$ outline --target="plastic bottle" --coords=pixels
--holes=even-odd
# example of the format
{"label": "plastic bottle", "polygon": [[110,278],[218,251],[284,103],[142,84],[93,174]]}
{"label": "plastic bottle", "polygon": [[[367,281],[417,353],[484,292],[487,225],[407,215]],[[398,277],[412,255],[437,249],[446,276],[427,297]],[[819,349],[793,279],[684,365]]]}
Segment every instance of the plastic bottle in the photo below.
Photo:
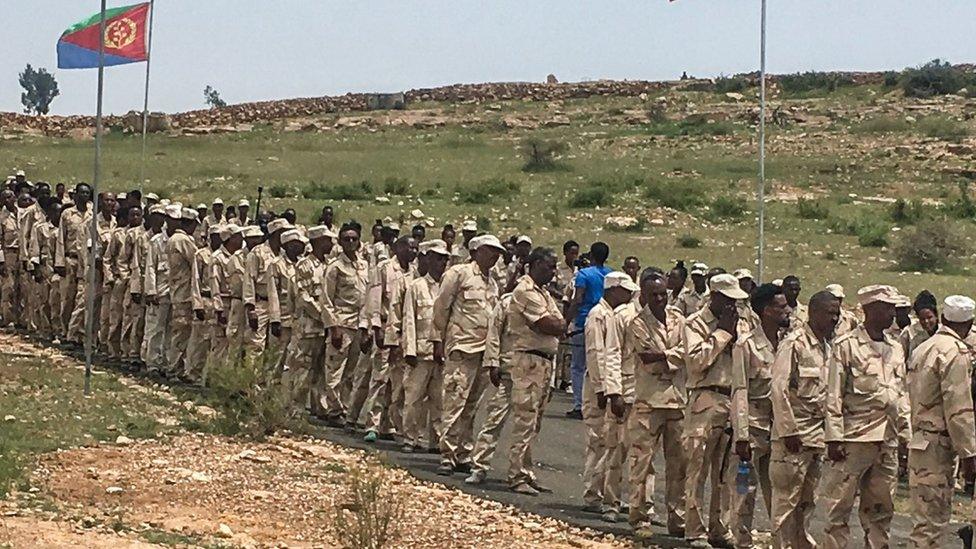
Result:
{"label": "plastic bottle", "polygon": [[752,466],[750,461],[740,461],[736,476],[736,490],[738,494],[743,495],[747,494],[752,489],[751,482],[751,476]]}

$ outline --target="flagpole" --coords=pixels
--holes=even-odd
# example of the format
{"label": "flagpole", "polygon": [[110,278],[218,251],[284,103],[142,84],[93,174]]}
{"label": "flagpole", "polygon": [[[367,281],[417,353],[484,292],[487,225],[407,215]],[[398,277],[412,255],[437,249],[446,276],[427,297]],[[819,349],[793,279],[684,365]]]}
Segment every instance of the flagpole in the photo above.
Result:
{"label": "flagpole", "polygon": [[142,149],[140,173],[139,186],[140,190],[143,188],[145,180],[145,172],[147,141],[148,109],[150,70],[152,40],[152,36],[154,9],[154,0],[150,0],[149,26],[147,36],[147,51],[146,60],[144,105],[142,121]]}
{"label": "flagpole", "polygon": [[765,254],[764,250],[765,244],[764,226],[765,222],[765,132],[766,110],[766,10],[767,4],[766,0],[761,0],[761,51],[760,74],[760,108],[759,131],[759,163],[758,186],[758,259],[757,263],[758,279],[760,283],[764,280]]}
{"label": "flagpole", "polygon": [[104,53],[106,18],[106,0],[101,0],[99,43],[99,54],[96,120],[94,174],[92,187],[93,201],[92,219],[89,236],[91,243],[88,253],[88,263],[85,320],[85,361],[84,394],[87,396],[91,394],[92,359],[94,348],[94,321],[96,269],[96,260],[99,254],[98,222],[99,208],[99,186],[101,174],[100,165],[101,158],[103,89],[104,79]]}

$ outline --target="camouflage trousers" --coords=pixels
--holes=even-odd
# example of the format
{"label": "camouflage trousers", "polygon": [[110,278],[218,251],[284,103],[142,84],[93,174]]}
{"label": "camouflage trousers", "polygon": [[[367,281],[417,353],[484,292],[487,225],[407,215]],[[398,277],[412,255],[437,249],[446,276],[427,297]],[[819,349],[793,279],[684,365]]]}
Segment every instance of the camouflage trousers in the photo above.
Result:
{"label": "camouflage trousers", "polygon": [[472,453],[472,469],[487,473],[491,468],[491,462],[496,451],[504,424],[510,415],[512,401],[513,381],[509,365],[503,363],[499,371],[500,382],[498,387],[488,384],[484,397],[486,401],[485,417],[476,439]]}
{"label": "camouflage trousers", "polygon": [[[753,548],[752,529],[756,503],[756,492],[761,490],[767,514],[771,508],[770,463],[770,432],[760,429],[750,428],[750,441],[752,453],[752,466],[749,481],[751,489],[744,494],[740,494],[735,490],[729,490],[731,506],[730,511],[731,524],[736,547],[743,548]],[[739,459],[729,459],[726,472],[726,479],[734,479],[739,465]]]}
{"label": "camouflage trousers", "polygon": [[442,405],[442,425],[443,433],[440,441],[441,457],[441,464],[453,466],[469,463],[474,444],[474,422],[478,404],[488,383],[488,373],[482,366],[482,353],[465,353],[458,351],[452,351],[445,362],[443,383],[444,395]]}
{"label": "camouflage trousers", "polygon": [[366,429],[389,434],[403,432],[403,404],[404,400],[402,352],[400,347],[384,347],[377,350],[376,358],[370,380],[367,400],[369,407],[366,417]]}
{"label": "camouflage trousers", "polygon": [[245,335],[244,333],[245,344],[251,349],[258,352],[262,352],[266,348],[269,333],[268,330],[269,325],[268,304],[267,299],[255,298],[253,311],[247,314],[251,317],[256,317],[257,321],[257,329],[252,331],[249,320],[245,324]]}
{"label": "camouflage trousers", "polygon": [[523,483],[533,482],[535,478],[532,468],[531,446],[540,430],[548,391],[548,385],[554,362],[543,357],[515,351],[511,367],[512,391],[511,403],[513,416],[509,462],[508,483],[514,487]]}
{"label": "camouflage trousers", "polygon": [[441,423],[443,388],[442,380],[443,367],[432,360],[418,359],[416,366],[405,365],[404,380],[404,442],[416,446],[421,446],[421,438],[424,437],[428,448],[434,448],[438,446],[442,430]]}
{"label": "camouflage trousers", "polygon": [[349,373],[347,369],[355,368],[353,364],[350,368],[350,360],[351,348],[356,337],[356,330],[342,327],[333,327],[329,330],[336,330],[342,335],[339,347],[333,345],[331,337],[326,337],[324,389],[320,401],[320,405],[325,411],[327,417],[334,419],[342,418],[347,412],[342,393],[343,384]]}
{"label": "camouflage trousers", "polygon": [[909,487],[914,523],[910,538],[913,547],[924,548],[942,547],[949,545],[944,535],[950,520],[954,487],[954,469],[956,454],[952,447],[951,439],[945,435],[937,433],[915,432],[911,445],[908,459],[909,477]]}
{"label": "camouflage trousers", "polygon": [[[729,433],[730,401],[729,396],[707,389],[692,389],[689,394],[689,401],[686,409],[684,431],[684,452],[686,460],[685,508],[686,539],[724,539],[729,533],[723,514],[725,507],[723,503],[728,501],[730,488],[723,478],[723,464],[730,461]],[[704,525],[703,506],[705,483],[710,479],[711,488],[708,510],[708,529]]]}
{"label": "camouflage trousers", "polygon": [[135,303],[132,299],[131,293],[126,292],[124,303],[124,309],[125,313],[122,320],[122,324],[120,336],[120,345],[123,358],[128,359],[139,359],[141,355],[141,351],[142,343],[144,339],[146,306],[142,303]]}
{"label": "camouflage trousers", "polygon": [[286,400],[291,406],[293,414],[300,415],[311,405],[313,413],[324,411],[312,398],[312,388],[316,382],[321,380],[326,340],[322,335],[316,337],[293,337],[290,343],[284,368],[281,379],[281,387],[285,394]]}
{"label": "camouflage trousers", "polygon": [[629,480],[630,502],[629,523],[635,528],[648,523],[653,515],[653,505],[648,496],[654,494],[655,472],[653,463],[659,444],[665,460],[666,485],[664,502],[667,509],[667,527],[669,532],[679,532],[685,529],[685,460],[682,446],[684,413],[681,409],[655,409],[637,402],[631,410],[628,422],[628,436],[630,440],[630,476]]}
{"label": "camouflage trousers", "polygon": [[16,249],[12,251],[4,251],[4,265],[5,271],[0,288],[0,296],[2,296],[2,304],[0,304],[0,313],[5,324],[15,323],[19,325],[23,323],[24,275],[18,253]]}
{"label": "camouflage trousers", "polygon": [[621,507],[621,492],[623,477],[623,468],[628,456],[629,444],[629,439],[627,435],[627,427],[632,406],[627,403],[625,414],[619,418],[613,414],[608,405],[606,409],[604,443],[605,449],[603,479],[603,503],[604,509],[619,512]]}
{"label": "camouflage trousers", "polygon": [[867,549],[881,549],[889,546],[889,531],[894,512],[893,494],[897,477],[897,450],[880,442],[844,442],[843,447],[846,457],[843,461],[831,463],[824,478],[821,493],[827,509],[827,524],[823,544],[824,549],[839,549],[848,547],[850,543],[850,529],[848,523],[856,498],[860,495],[859,512],[860,521],[865,531]]}
{"label": "camouflage trousers", "polygon": [[810,521],[815,507],[815,494],[821,476],[824,448],[803,447],[801,451],[795,454],[789,452],[781,441],[775,439],[771,444],[771,451],[769,473],[772,490],[771,517],[771,529],[773,533],[773,547],[777,549],[788,547],[796,549],[814,549],[816,542],[809,532]]}
{"label": "camouflage trousers", "polygon": [[582,410],[585,433],[584,467],[583,472],[583,501],[588,506],[596,506],[601,504],[604,498],[603,492],[605,481],[606,433],[606,419],[609,407],[599,408],[597,395],[587,375],[582,383]]}
{"label": "camouflage trousers", "polygon": [[183,374],[187,378],[202,385],[205,381],[205,374],[210,355],[211,339],[216,321],[212,309],[208,308],[204,313],[204,320],[197,319],[195,311],[192,318],[189,340],[187,344],[186,363]]}
{"label": "camouflage trousers", "polygon": [[125,304],[126,298],[128,294],[128,284],[120,280],[113,284],[111,293],[108,297],[109,321],[105,342],[109,355],[113,358],[122,358],[122,335],[123,319],[127,310]]}

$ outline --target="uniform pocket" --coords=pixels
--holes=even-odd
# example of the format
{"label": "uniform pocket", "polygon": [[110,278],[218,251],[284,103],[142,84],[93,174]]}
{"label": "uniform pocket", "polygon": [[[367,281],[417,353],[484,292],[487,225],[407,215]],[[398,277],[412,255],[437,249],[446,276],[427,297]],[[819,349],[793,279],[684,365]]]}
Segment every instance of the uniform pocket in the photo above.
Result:
{"label": "uniform pocket", "polygon": [[800,398],[810,399],[820,396],[823,392],[824,385],[820,366],[816,364],[804,360],[799,364],[797,372],[798,373],[797,394]]}
{"label": "uniform pocket", "polygon": [[879,389],[880,383],[877,375],[852,368],[851,372],[852,380],[852,386],[854,394],[863,395],[870,395],[876,393]]}
{"label": "uniform pocket", "polygon": [[481,301],[485,299],[486,294],[485,290],[481,289],[466,289],[463,293],[463,298],[466,300],[474,300]]}

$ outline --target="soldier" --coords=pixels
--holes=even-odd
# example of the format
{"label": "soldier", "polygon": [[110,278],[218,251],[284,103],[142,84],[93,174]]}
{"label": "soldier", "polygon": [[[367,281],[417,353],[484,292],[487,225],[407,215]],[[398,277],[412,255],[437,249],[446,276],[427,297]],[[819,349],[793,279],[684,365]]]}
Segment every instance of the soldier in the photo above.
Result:
{"label": "soldier", "polygon": [[[687,466],[686,473],[686,537],[694,548],[712,545],[729,546],[728,529],[721,515],[721,503],[725,487],[722,482],[723,466],[727,461],[728,437],[726,430],[730,428],[730,414],[734,340],[747,335],[748,327],[745,321],[740,322],[737,303],[749,297],[740,287],[734,275],[718,274],[711,278],[709,299],[706,306],[686,319],[682,340],[687,368],[688,403],[686,411],[684,448]],[[711,480],[708,529],[705,528],[702,505],[705,482],[709,476]]]}
{"label": "soldier", "polygon": [[246,227],[253,223],[253,219],[249,217],[250,202],[246,199],[241,199],[238,204],[236,215],[237,224],[242,227]]}
{"label": "soldier", "polygon": [[442,417],[441,458],[438,473],[444,476],[459,472],[471,474],[470,453],[473,448],[473,425],[477,405],[487,382],[487,374],[482,364],[490,312],[497,302],[499,294],[497,286],[489,271],[505,249],[494,235],[486,235],[471,240],[470,245],[473,252],[473,261],[456,265],[445,274],[441,284],[441,291],[434,304],[434,361],[446,360],[444,370],[444,399],[442,405]]}
{"label": "soldier", "polygon": [[924,290],[917,295],[912,307],[915,313],[917,320],[902,330],[897,339],[902,347],[906,358],[906,362],[910,362],[915,349],[930,337],[935,334],[939,326],[939,321],[936,298],[928,290]]}
{"label": "soldier", "polygon": [[833,333],[834,338],[853,330],[859,323],[859,321],[854,313],[843,307],[843,301],[846,297],[844,289],[840,284],[830,284],[825,287],[825,290],[832,294],[835,298],[839,300],[841,306],[839,320]]}
{"label": "soldier", "polygon": [[444,241],[435,239],[421,243],[418,264],[423,264],[426,272],[408,283],[404,297],[402,331],[404,360],[407,366],[404,377],[404,451],[409,453],[420,446],[421,437],[426,435],[427,448],[436,452],[441,433],[443,361],[434,361],[434,348],[433,305],[439,293],[440,285],[449,260],[449,252]]}
{"label": "soldier", "polygon": [[707,304],[708,298],[706,279],[709,269],[706,264],[698,262],[693,264],[690,273],[693,285],[690,289],[682,289],[673,305],[685,319],[699,311]]}
{"label": "soldier", "polygon": [[[579,244],[572,240],[563,243],[563,258],[557,265],[557,272],[551,285],[560,303],[561,312],[566,313],[567,309],[573,298],[574,280],[576,273],[576,263],[579,256]],[[561,390],[568,388],[571,380],[570,368],[573,346],[570,338],[565,338],[560,340],[555,373],[555,387]]]}
{"label": "soldier", "polygon": [[462,241],[451,247],[451,257],[450,266],[453,266],[469,262],[471,258],[470,241],[474,238],[477,233],[478,229],[476,221],[472,220],[465,220],[462,224]]}
{"label": "soldier", "polygon": [[269,235],[267,240],[253,247],[249,243],[249,252],[245,263],[246,271],[244,282],[244,302],[248,323],[247,339],[249,346],[259,352],[263,351],[267,342],[268,322],[268,301],[269,297],[266,274],[270,270],[272,265],[279,257],[281,250],[280,236],[284,231],[292,228],[285,219],[279,218],[270,222],[267,226]]}
{"label": "soldier", "polygon": [[742,353],[741,361],[742,367],[733,369],[732,398],[731,410],[735,451],[740,463],[730,463],[726,478],[734,478],[740,464],[747,463],[750,471],[749,484],[751,488],[743,494],[736,490],[731,501],[731,511],[733,534],[737,548],[753,547],[752,530],[757,485],[761,488],[766,510],[771,509],[771,493],[769,475],[770,453],[770,435],[772,427],[771,371],[780,340],[780,334],[790,327],[790,310],[781,287],[766,283],[755,288],[750,298],[751,312],[758,316],[756,322],[748,335],[736,341],[733,353]]}
{"label": "soldier", "polygon": [[182,217],[182,208],[178,205],[172,204],[165,207],[165,229],[151,237],[146,259],[146,266],[144,270],[144,297],[147,305],[145,325],[144,360],[150,372],[165,370],[168,356],[169,330],[171,308],[170,293],[170,283],[167,248],[168,239],[178,230]]}
{"label": "soldier", "polygon": [[358,411],[346,406],[342,388],[352,372],[355,368],[355,350],[353,346],[357,340],[357,331],[362,351],[366,352],[371,345],[371,339],[366,333],[366,318],[365,309],[368,278],[368,264],[359,256],[361,227],[357,222],[351,221],[340,226],[339,240],[343,252],[327,266],[323,280],[320,306],[323,326],[328,332],[329,341],[326,347],[324,390],[319,406],[325,411],[325,419],[331,426],[342,426],[344,417],[349,411],[348,422],[355,424],[358,419]]}
{"label": "soldier", "polygon": [[183,376],[187,369],[198,367],[187,363],[187,351],[191,333],[191,323],[195,315],[192,287],[194,283],[194,272],[197,248],[193,235],[199,223],[197,211],[187,208],[182,208],[181,217],[166,244],[166,257],[168,267],[170,304],[171,310],[169,328],[170,341],[167,348],[167,375],[173,377]]}
{"label": "soldier", "polygon": [[219,228],[225,221],[223,216],[224,212],[224,201],[220,198],[215,198],[212,203],[210,208],[210,212],[204,216],[201,225],[206,228],[207,234],[211,234],[210,229],[215,227]]}
{"label": "soldier", "polygon": [[[3,208],[0,212],[0,242],[3,248],[0,258],[0,276],[2,276],[2,286],[0,286],[0,296],[2,296],[2,315],[4,324],[11,327],[15,326],[22,327],[21,308],[22,278],[21,250],[20,245],[21,239],[20,222],[15,194],[11,191],[5,190],[0,193],[0,204]],[[25,248],[23,258],[27,257]]]}
{"label": "soldier", "polygon": [[55,254],[55,271],[62,279],[61,296],[62,294],[61,311],[62,322],[66,327],[65,340],[74,344],[80,343],[84,332],[83,314],[85,303],[76,303],[80,282],[82,287],[80,291],[84,291],[84,272],[80,270],[79,258],[87,249],[89,224],[93,215],[90,206],[93,191],[87,184],[81,183],[76,186],[73,199],[75,207],[63,209],[61,217]]}
{"label": "soldier", "polygon": [[856,497],[860,496],[859,513],[868,548],[888,547],[889,529],[894,510],[893,495],[897,478],[899,441],[906,445],[910,437],[907,396],[904,386],[905,365],[902,347],[884,332],[893,323],[895,307],[902,299],[892,286],[875,285],[861,288],[857,295],[865,316],[862,326],[835,340],[829,363],[825,432],[828,459],[833,463],[825,475],[823,491],[827,512],[824,546],[828,549],[849,547],[849,516]]}
{"label": "soldier", "polygon": [[956,295],[945,298],[941,326],[934,335],[915,349],[908,368],[908,386],[911,405],[912,440],[908,459],[910,494],[915,523],[910,538],[914,547],[931,548],[943,547],[945,531],[951,516],[953,498],[955,459],[959,458],[963,476],[969,483],[976,479],[976,425],[970,388],[971,351],[964,341],[971,331],[976,305],[971,298]]}
{"label": "soldier", "polygon": [[336,235],[328,226],[320,225],[309,229],[308,233],[311,246],[311,253],[298,260],[288,296],[292,300],[293,320],[293,331],[282,377],[282,385],[295,414],[302,414],[311,403],[313,415],[324,415],[319,388],[324,377],[325,333],[323,322],[321,295],[323,288],[322,282]]}
{"label": "soldier", "polygon": [[[679,347],[682,322],[680,315],[668,307],[669,292],[667,282],[661,274],[647,269],[642,276],[641,293],[644,305],[639,314],[625,328],[623,336],[623,348],[636,357],[634,401],[628,422],[628,437],[631,443],[629,484],[630,496],[629,522],[639,539],[651,536],[650,525],[653,507],[647,499],[653,492],[654,468],[653,464],[657,447],[661,443],[665,462],[666,485],[664,502],[667,509],[667,527],[669,535],[684,538],[684,517],[685,461],[682,448],[684,409],[687,402],[684,365]],[[648,479],[653,483],[648,488]]]}
{"label": "soldier", "polygon": [[827,364],[833,332],[840,315],[840,301],[829,291],[824,290],[811,296],[808,309],[810,319],[791,332],[780,344],[773,365],[770,397],[773,410],[773,424],[769,473],[772,490],[771,515],[774,548],[790,547],[798,549],[811,549],[817,546],[809,531],[810,520],[815,507],[815,493],[821,475],[824,447],[824,426],[827,385]]}
{"label": "soldier", "polygon": [[113,359],[120,359],[119,342],[117,338],[113,340],[113,335],[118,335],[118,330],[113,330],[113,320],[120,322],[121,317],[112,307],[117,287],[127,286],[127,279],[124,284],[119,280],[118,257],[121,251],[121,242],[124,238],[125,232],[128,227],[128,209],[119,207],[116,201],[114,226],[99,234],[102,245],[102,262],[103,290],[100,299],[100,317],[99,348]]}
{"label": "soldier", "polygon": [[511,369],[513,421],[509,459],[508,483],[513,492],[530,495],[551,491],[538,483],[532,471],[531,446],[540,428],[550,374],[558,347],[558,337],[564,334],[565,321],[555,300],[546,289],[555,275],[557,260],[555,253],[550,248],[536,248],[525,259],[527,273],[518,280],[508,312],[510,330],[513,336],[512,347],[513,352]]}
{"label": "soldier", "polygon": [[212,266],[214,255],[221,247],[220,228],[217,224],[209,227],[208,245],[195,251],[191,284],[191,293],[193,316],[187,350],[186,367],[182,375],[193,383],[205,385],[207,369],[216,323],[211,285]]}
{"label": "soldier", "polygon": [[42,317],[48,298],[42,284],[33,273],[34,264],[31,260],[30,242],[35,226],[47,221],[47,215],[46,208],[50,201],[51,190],[49,184],[44,182],[38,182],[33,194],[35,201],[22,212],[19,237],[19,248],[22,252],[21,257],[21,267],[23,274],[23,290],[25,294],[23,302],[27,305],[25,319],[29,329],[33,328],[39,330],[42,324],[49,324],[49,318]]}
{"label": "soldier", "polygon": [[[95,283],[96,293],[93,302],[95,306],[93,320],[93,336],[99,348],[104,350],[109,331],[110,317],[109,307],[114,279],[111,270],[111,263],[112,259],[108,254],[112,237],[117,228],[117,214],[118,204],[114,193],[99,193],[98,202],[97,229],[97,245]],[[106,302],[103,308],[103,298]],[[86,290],[88,285],[83,285]]]}
{"label": "soldier", "polygon": [[108,341],[109,353],[113,358],[126,359],[130,358],[129,334],[124,332],[125,317],[129,307],[132,266],[134,251],[133,230],[145,232],[142,227],[143,221],[142,209],[137,205],[120,210],[120,215],[125,215],[120,220],[119,226],[113,234],[108,254],[111,259],[110,267],[112,271],[113,280],[112,293],[109,300],[110,315]]}
{"label": "soldier", "polygon": [[745,268],[735,269],[733,274],[739,282],[740,288],[747,293],[751,294],[757,287],[752,274],[750,270]]}
{"label": "soldier", "polygon": [[59,304],[60,300],[60,280],[53,270],[54,256],[57,237],[57,224],[60,220],[61,210],[60,202],[49,200],[47,206],[47,218],[43,221],[35,224],[28,242],[28,251],[35,284],[36,298],[34,306],[39,310],[36,317],[36,326],[41,337],[57,341],[63,333],[63,327],[60,322]]}
{"label": "soldier", "polygon": [[586,376],[583,385],[583,395],[582,410],[586,433],[585,458],[583,476],[584,489],[583,498],[585,511],[616,514],[616,510],[600,504],[607,500],[604,493],[607,469],[607,446],[608,434],[611,430],[616,434],[617,426],[610,424],[625,416],[621,367],[621,336],[618,323],[614,316],[614,310],[630,301],[638,287],[627,274],[618,271],[608,273],[603,280],[604,291],[600,300],[589,312],[585,322]]}
{"label": "soldier", "polygon": [[401,337],[404,296],[407,284],[412,280],[411,265],[417,255],[418,242],[409,235],[396,240],[393,246],[394,256],[379,263],[370,291],[369,320],[377,350],[376,363],[371,376],[368,400],[372,406],[367,415],[365,441],[374,443],[381,429],[388,435],[394,430],[402,433],[403,389],[403,377]]}
{"label": "soldier", "polygon": [[[244,334],[245,315],[242,301],[245,253],[244,248],[244,228],[229,223],[221,226],[219,234],[223,247],[214,254],[211,270],[210,287],[217,324],[211,346],[212,365],[219,365],[225,361],[236,361],[240,355]],[[235,352],[232,357],[231,348]]]}
{"label": "soldier", "polygon": [[145,216],[145,227],[130,228],[127,237],[127,247],[131,247],[131,254],[129,284],[129,297],[123,322],[121,340],[124,356],[134,364],[138,361],[145,359],[145,332],[148,307],[144,298],[145,292],[145,274],[151,238],[162,231],[165,221],[165,209],[159,205],[147,208],[148,215]]}
{"label": "soldier", "polygon": [[273,378],[280,379],[287,357],[287,353],[292,335],[295,310],[293,300],[290,294],[295,276],[295,265],[304,255],[309,242],[297,229],[291,229],[282,233],[280,237],[283,256],[273,263],[267,275],[269,303],[268,310],[270,336],[276,339],[274,347],[281,352],[272,372]]}

